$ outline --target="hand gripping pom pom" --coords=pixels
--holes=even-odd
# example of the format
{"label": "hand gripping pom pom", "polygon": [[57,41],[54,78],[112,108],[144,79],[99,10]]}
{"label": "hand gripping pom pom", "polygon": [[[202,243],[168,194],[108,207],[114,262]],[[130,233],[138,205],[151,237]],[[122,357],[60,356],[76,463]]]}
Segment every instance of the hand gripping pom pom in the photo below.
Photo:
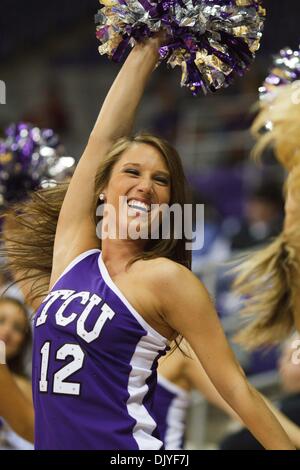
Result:
{"label": "hand gripping pom pom", "polygon": [[72,157],[64,156],[64,150],[57,135],[50,129],[40,129],[29,124],[23,123],[13,124],[5,130],[5,139],[0,140],[0,206],[6,206],[11,203],[23,200],[26,196],[28,191],[36,189],[44,184],[44,180],[61,180],[72,173],[76,161]]}
{"label": "hand gripping pom pom", "polygon": [[119,62],[123,59],[128,47],[153,35],[162,29],[166,31],[168,39],[167,44],[161,47],[159,51],[162,60],[166,61],[171,67],[181,66],[182,72],[181,86],[186,86],[195,96],[202,90],[205,94],[208,90],[213,92],[231,84],[235,76],[242,76],[254,58],[255,52],[259,49],[266,12],[262,5],[261,0],[167,0],[152,2],[148,0],[100,0],[101,8],[96,16],[97,30],[96,35],[101,43],[99,50],[100,54],[106,54],[115,61]]}

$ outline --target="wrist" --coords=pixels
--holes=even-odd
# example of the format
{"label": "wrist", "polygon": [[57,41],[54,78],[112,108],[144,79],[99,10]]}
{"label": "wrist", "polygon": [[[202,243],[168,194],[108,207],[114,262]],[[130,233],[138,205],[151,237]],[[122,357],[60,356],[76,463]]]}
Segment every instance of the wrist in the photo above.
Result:
{"label": "wrist", "polygon": [[151,37],[147,42],[139,43],[136,44],[133,49],[133,54],[140,57],[149,59],[151,59],[156,62],[159,58],[159,49],[160,45],[158,41],[156,40],[152,41]]}

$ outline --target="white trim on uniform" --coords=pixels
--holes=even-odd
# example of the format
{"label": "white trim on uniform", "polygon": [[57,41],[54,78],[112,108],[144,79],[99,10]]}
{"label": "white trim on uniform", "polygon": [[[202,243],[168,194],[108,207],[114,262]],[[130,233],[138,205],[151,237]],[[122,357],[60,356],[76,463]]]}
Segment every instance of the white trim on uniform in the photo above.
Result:
{"label": "white trim on uniform", "polygon": [[165,450],[178,450],[182,449],[182,442],[184,437],[185,431],[185,423],[188,409],[190,402],[189,400],[185,400],[181,397],[177,396],[172,402],[170,407],[166,418],[167,424],[167,429],[165,437]]}
{"label": "white trim on uniform", "polygon": [[159,376],[158,381],[163,387],[172,392],[175,396],[170,405],[166,418],[166,423],[165,446],[165,450],[178,450],[182,449],[182,443],[185,432],[185,425],[188,409],[191,403],[191,397],[189,393],[161,376]]}
{"label": "white trim on uniform", "polygon": [[140,450],[160,450],[164,442],[151,435],[157,426],[157,424],[151,416],[146,408],[142,403],[149,390],[146,380],[155,372],[152,369],[154,361],[157,359],[159,349],[162,350],[166,347],[158,339],[148,334],[142,337],[138,343],[130,362],[131,370],[128,382],[128,388],[129,398],[127,402],[127,409],[130,416],[135,419],[136,423],[133,429],[133,436],[137,443]]}
{"label": "white trim on uniform", "polygon": [[87,251],[86,251],[77,256],[74,260],[70,262],[70,263],[65,269],[59,277],[54,284],[51,289],[52,292],[54,288],[55,288],[57,284],[65,274],[66,274],[76,265],[81,261],[90,255],[98,252],[98,253],[102,251],[98,249],[92,249]]}
{"label": "white trim on uniform", "polygon": [[163,336],[147,323],[145,319],[139,314],[112,280],[108,271],[104,263],[102,256],[102,251],[99,257],[99,268],[103,279],[108,286],[120,299],[125,305],[135,318],[145,330],[151,334],[156,337],[166,345],[169,343],[169,340]]}

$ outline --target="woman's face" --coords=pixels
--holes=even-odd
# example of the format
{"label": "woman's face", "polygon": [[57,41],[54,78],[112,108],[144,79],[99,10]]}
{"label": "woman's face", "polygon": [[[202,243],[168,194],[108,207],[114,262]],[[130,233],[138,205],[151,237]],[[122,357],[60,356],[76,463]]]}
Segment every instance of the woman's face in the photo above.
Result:
{"label": "woman's face", "polygon": [[0,341],[4,341],[6,348],[6,360],[12,359],[18,354],[23,344],[28,326],[28,323],[23,311],[16,305],[8,301],[6,302],[0,302]]}
{"label": "woman's face", "polygon": [[[150,226],[161,220],[160,213],[160,205],[170,203],[171,187],[171,177],[166,163],[163,157],[157,149],[147,144],[134,143],[122,156],[118,162],[114,167],[109,183],[104,191],[107,205],[113,208],[116,215],[116,228],[120,234],[120,228],[127,239],[132,235],[132,229],[130,232],[128,227],[134,228],[133,233],[142,229],[149,234]],[[155,204],[155,208],[150,206]]]}

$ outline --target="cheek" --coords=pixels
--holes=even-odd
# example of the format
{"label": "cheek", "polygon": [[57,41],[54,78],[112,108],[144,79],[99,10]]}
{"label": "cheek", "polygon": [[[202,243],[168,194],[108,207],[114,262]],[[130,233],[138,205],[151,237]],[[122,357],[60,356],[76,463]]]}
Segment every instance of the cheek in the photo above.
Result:
{"label": "cheek", "polygon": [[169,204],[170,202],[171,196],[171,192],[170,188],[160,188],[159,192],[158,193],[158,198],[160,203]]}
{"label": "cheek", "polygon": [[15,347],[19,347],[22,343],[24,339],[24,335],[21,333],[14,331],[13,331],[11,336],[11,340],[13,344]]}
{"label": "cheek", "polygon": [[133,185],[133,181],[126,178],[115,177],[110,183],[108,188],[107,191],[107,202],[111,203],[112,204],[118,204],[119,200],[119,198],[123,196],[124,197],[129,192]]}
{"label": "cheek", "polygon": [[4,334],[9,336],[9,337],[13,336],[13,329],[10,325],[5,322],[4,322],[0,324],[0,336],[4,335]]}

